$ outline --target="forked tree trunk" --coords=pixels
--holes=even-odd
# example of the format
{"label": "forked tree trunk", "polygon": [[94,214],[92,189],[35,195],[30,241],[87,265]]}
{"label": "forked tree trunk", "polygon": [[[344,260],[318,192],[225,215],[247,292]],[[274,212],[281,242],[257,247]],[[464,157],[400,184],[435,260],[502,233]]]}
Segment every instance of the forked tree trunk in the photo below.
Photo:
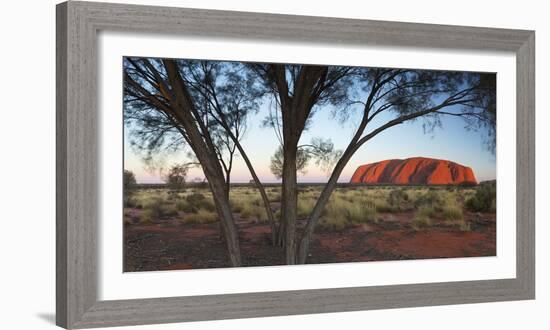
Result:
{"label": "forked tree trunk", "polygon": [[282,178],[282,188],[281,213],[281,221],[285,224],[283,225],[285,254],[286,263],[290,265],[296,264],[296,232],[297,210],[297,178],[296,171],[297,143],[289,142],[290,143],[285,143],[284,152]]}

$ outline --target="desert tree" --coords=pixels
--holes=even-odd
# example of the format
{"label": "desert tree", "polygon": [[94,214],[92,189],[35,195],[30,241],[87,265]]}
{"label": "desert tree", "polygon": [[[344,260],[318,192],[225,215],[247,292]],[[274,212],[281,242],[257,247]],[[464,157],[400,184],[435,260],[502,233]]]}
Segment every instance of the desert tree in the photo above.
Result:
{"label": "desert tree", "polygon": [[[277,136],[282,144],[282,167],[280,155],[274,155],[275,170],[282,175],[282,224],[285,235],[285,252],[287,264],[305,263],[312,234],[324,208],[336,186],[337,181],[348,162],[358,149],[380,133],[397,125],[422,118],[425,126],[429,130],[441,125],[441,115],[454,116],[464,118],[469,128],[487,128],[489,147],[494,149],[495,97],[495,78],[493,74],[394,69],[337,67],[302,65],[254,64],[249,67],[259,78],[271,95],[276,111],[270,113],[266,120],[272,125],[279,125],[280,132]],[[297,195],[296,177],[301,135],[308,127],[317,109],[329,104],[338,118],[344,122],[357,116],[352,115],[359,109],[358,125],[345,150],[332,157],[334,166],[328,180],[309,217],[298,244],[296,231]]]}
{"label": "desert tree", "polygon": [[352,84],[351,74],[354,68],[349,67],[275,64],[250,64],[247,68],[260,79],[276,110],[276,114],[270,118],[272,123],[280,124],[280,140],[282,147],[282,190],[280,231],[284,239],[285,259],[287,264],[296,264],[296,252],[297,190],[297,164],[299,153],[299,144],[302,134],[310,124],[316,109],[328,104],[335,106],[341,106],[348,98],[347,92]]}
{"label": "desert tree", "polygon": [[351,139],[335,165],[330,176],[309,216],[298,247],[298,263],[306,263],[309,245],[315,228],[343,170],[356,151],[380,133],[406,122],[422,119],[425,129],[430,130],[442,125],[442,116],[449,116],[464,118],[467,129],[485,129],[487,136],[486,142],[490,150],[494,152],[496,119],[496,80],[494,74],[467,72],[366,68],[357,68],[353,74],[354,86],[360,92],[353,94],[361,98],[356,100],[348,99],[348,106],[335,110],[335,114],[344,121],[354,117],[354,110],[359,112],[358,124]]}
{"label": "desert tree", "polygon": [[212,133],[216,131],[217,124],[210,116],[205,102],[199,96],[186,77],[195,62],[169,59],[126,58],[124,60],[124,100],[125,122],[129,127],[133,145],[137,148],[145,150],[150,157],[154,152],[166,147],[177,148],[183,146],[188,146],[200,164],[214,199],[229,257],[229,261],[232,266],[241,266],[241,258],[238,235],[230,205],[226,175],[229,174],[224,169],[222,158],[223,154]]}
{"label": "desert tree", "polygon": [[187,176],[189,171],[194,164],[192,163],[178,163],[180,164],[175,164],[170,167],[167,172],[163,175],[163,179],[165,182],[171,189],[176,190],[182,189],[185,185]]}
{"label": "desert tree", "polygon": [[[341,151],[336,149],[330,139],[316,137],[311,139],[310,143],[298,145],[296,157],[296,171],[304,176],[307,172],[307,168],[313,162],[316,166],[321,168],[323,171],[328,172],[341,155]],[[270,161],[270,169],[272,173],[277,179],[281,179],[283,176],[283,170],[284,158],[283,147],[281,144],[276,150]],[[285,222],[281,222],[277,230],[276,241],[278,245],[283,245],[285,240],[286,230]]]}
{"label": "desert tree", "polygon": [[[187,61],[187,65],[184,67],[182,77],[187,85],[190,86],[190,91],[194,98],[209,117],[215,124],[211,130],[217,145],[225,146],[227,153],[226,161],[220,156],[223,169],[230,173],[237,150],[248,169],[254,183],[260,194],[271,228],[272,242],[275,242],[275,220],[266,191],[255,170],[251,160],[241,142],[246,133],[248,120],[251,114],[257,113],[266,92],[265,86],[258,80],[256,75],[252,74],[244,64],[231,62],[203,61]],[[227,189],[229,192],[230,177],[227,173],[226,178]]]}

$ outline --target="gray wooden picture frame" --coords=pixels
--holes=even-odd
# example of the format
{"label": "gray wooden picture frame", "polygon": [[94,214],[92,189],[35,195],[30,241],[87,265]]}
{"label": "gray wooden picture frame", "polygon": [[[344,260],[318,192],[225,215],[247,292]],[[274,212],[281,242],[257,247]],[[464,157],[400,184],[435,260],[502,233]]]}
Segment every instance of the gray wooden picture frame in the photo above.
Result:
{"label": "gray wooden picture frame", "polygon": [[[56,208],[57,212],[56,281],[56,323],[64,328],[80,328],[283,315],[484,302],[531,299],[535,296],[535,35],[533,31],[345,19],[145,6],[86,2],[68,2],[57,5],[57,113]],[[463,50],[490,50],[515,52],[517,59],[517,103],[516,107],[517,129],[517,225],[516,278],[489,280],[289,291],[107,301],[98,301],[98,252],[98,197],[101,191],[98,185],[98,114],[97,33],[104,30],[190,35],[194,36],[275,40],[290,42],[328,42],[336,44],[411,46]],[[498,115],[513,116],[512,112]]]}

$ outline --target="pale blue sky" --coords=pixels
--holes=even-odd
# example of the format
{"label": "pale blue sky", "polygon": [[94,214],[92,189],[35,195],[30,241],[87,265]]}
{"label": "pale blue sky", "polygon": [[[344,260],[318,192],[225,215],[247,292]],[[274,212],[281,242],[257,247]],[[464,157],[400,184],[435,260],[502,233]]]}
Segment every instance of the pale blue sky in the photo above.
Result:
{"label": "pale blue sky", "polygon": [[[431,133],[424,133],[421,120],[396,126],[381,133],[361,147],[347,165],[339,180],[341,182],[348,182],[355,169],[360,165],[394,158],[427,157],[450,160],[472,168],[479,182],[496,178],[496,158],[486,147],[484,143],[485,131],[465,130],[465,122],[460,118],[445,116],[442,119],[443,128],[437,128]],[[242,142],[262,182],[278,182],[269,169],[270,158],[278,147],[278,141],[272,128],[263,128],[261,124],[268,112],[267,106],[262,106],[257,114],[250,117],[247,132]],[[351,118],[342,125],[332,116],[329,106],[316,111],[309,130],[303,134],[301,143],[307,143],[314,137],[330,138],[337,149],[345,149],[355,130],[358,118]],[[128,135],[125,135],[125,151],[124,168],[135,172],[138,183],[157,183],[162,181],[158,171],[148,171],[140,156],[135,154],[128,144]],[[327,174],[311,163],[305,175],[299,174],[298,182],[325,182],[328,178]],[[242,159],[237,157],[232,175],[232,182],[249,182],[251,177]],[[163,158],[166,165],[185,160],[185,152],[180,152]],[[371,123],[370,130],[393,117],[389,114],[381,117]],[[190,171],[188,180],[204,177],[199,168]]]}

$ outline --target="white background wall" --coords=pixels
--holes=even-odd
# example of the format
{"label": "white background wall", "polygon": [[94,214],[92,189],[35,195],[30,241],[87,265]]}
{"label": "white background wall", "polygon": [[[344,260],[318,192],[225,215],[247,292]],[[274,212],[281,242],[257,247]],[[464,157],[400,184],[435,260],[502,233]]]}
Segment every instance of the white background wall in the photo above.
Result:
{"label": "white background wall", "polygon": [[[3,312],[0,318],[0,329],[52,329],[55,309],[54,281],[55,247],[54,227],[55,223],[55,59],[55,1],[4,1],[0,14],[2,49],[0,53],[1,94],[0,113],[0,249],[0,303]],[[548,164],[548,149],[544,143],[550,139],[550,134],[544,123],[550,119],[549,109],[550,103],[546,97],[550,88],[550,23],[544,1],[470,1],[450,2],[421,0],[365,1],[340,0],[327,2],[287,0],[255,1],[236,0],[140,1],[135,0],[127,2],[203,8],[388,20],[511,28],[534,29],[537,34],[537,279],[537,297],[536,301],[495,303],[299,316],[148,326],[140,327],[146,329],[274,329],[303,327],[321,329],[405,328],[440,329],[550,329],[550,271],[550,248],[547,200],[548,196],[549,174],[544,172]]]}

